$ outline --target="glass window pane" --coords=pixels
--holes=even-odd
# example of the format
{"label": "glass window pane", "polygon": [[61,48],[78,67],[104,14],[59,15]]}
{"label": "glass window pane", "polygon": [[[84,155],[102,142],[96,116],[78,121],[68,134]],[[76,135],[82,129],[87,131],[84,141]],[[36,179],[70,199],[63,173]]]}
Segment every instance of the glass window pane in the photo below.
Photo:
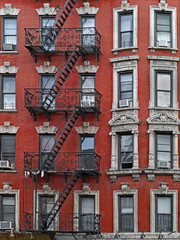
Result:
{"label": "glass window pane", "polygon": [[16,35],[17,33],[17,19],[7,18],[5,19],[4,20],[4,35]]}
{"label": "glass window pane", "polygon": [[54,145],[55,141],[55,135],[40,135],[40,152],[50,152]]}
{"label": "glass window pane", "polygon": [[169,92],[157,92],[157,106],[162,107],[171,107],[171,93]]}
{"label": "glass window pane", "polygon": [[[4,196],[3,199],[2,203],[3,201],[3,205],[15,205],[15,197],[13,196]],[[6,135],[2,136],[5,137],[5,138],[9,136],[4,136]]]}
{"label": "glass window pane", "polygon": [[52,87],[55,81],[55,76],[51,76],[50,75],[46,76],[42,76],[42,86],[43,90],[44,88],[49,89]]}
{"label": "glass window pane", "polygon": [[133,33],[131,32],[127,32],[125,33],[121,33],[121,47],[129,47],[133,45],[132,42],[133,44]]}
{"label": "glass window pane", "polygon": [[93,214],[94,212],[95,207],[94,206],[94,198],[84,197],[81,199],[81,208],[82,214],[90,213]]}
{"label": "glass window pane", "polygon": [[81,76],[81,82],[82,88],[95,88],[95,76],[91,76],[85,75],[87,76]]}
{"label": "glass window pane", "polygon": [[157,13],[157,25],[160,26],[164,25],[169,26],[170,26],[170,21],[171,15],[170,14],[162,13]]}
{"label": "glass window pane", "polygon": [[17,45],[17,37],[15,36],[5,36],[4,41],[5,44],[10,44]]}
{"label": "glass window pane", "polygon": [[128,152],[132,151],[132,143],[133,143],[132,139],[132,135],[122,135],[120,136],[121,146],[121,152],[127,152],[128,150]]}
{"label": "glass window pane", "polygon": [[171,144],[171,135],[159,134],[158,133],[157,138],[158,150],[163,150],[170,151],[171,147],[170,148]]}
{"label": "glass window pane", "polygon": [[129,213],[133,213],[133,198],[131,197],[122,197],[121,200],[121,213],[125,214]]}
{"label": "glass window pane", "polygon": [[3,109],[15,109],[16,107],[16,98],[15,94],[4,94],[3,99]]}
{"label": "glass window pane", "polygon": [[158,214],[171,214],[171,197],[158,197],[158,204],[157,202],[158,206]]}
{"label": "glass window pane", "polygon": [[11,76],[7,77],[9,76],[4,76],[3,79],[3,92],[6,93],[12,93],[16,91],[16,81],[15,77]]}
{"label": "glass window pane", "polygon": [[171,75],[169,74],[162,74],[164,73],[160,74],[158,72],[157,77],[157,89],[160,90],[169,90],[170,92],[171,88]]}
{"label": "glass window pane", "polygon": [[121,25],[121,32],[128,31],[132,31],[133,29],[133,19],[132,14],[127,14],[129,15],[123,15],[119,16],[121,17],[120,21]]}
{"label": "glass window pane", "polygon": [[167,162],[171,161],[171,153],[169,152],[158,152],[157,156],[157,160],[159,161],[163,161]]}
{"label": "glass window pane", "polygon": [[94,141],[94,137],[82,137],[81,140],[81,152],[94,152],[95,150]]}
{"label": "glass window pane", "polygon": [[[82,28],[88,28],[95,27],[95,18],[93,17],[83,17],[81,18],[82,24]],[[84,34],[86,33],[84,32],[83,32]]]}
{"label": "glass window pane", "polygon": [[42,18],[42,27],[52,27],[54,25],[55,19],[56,18]]}

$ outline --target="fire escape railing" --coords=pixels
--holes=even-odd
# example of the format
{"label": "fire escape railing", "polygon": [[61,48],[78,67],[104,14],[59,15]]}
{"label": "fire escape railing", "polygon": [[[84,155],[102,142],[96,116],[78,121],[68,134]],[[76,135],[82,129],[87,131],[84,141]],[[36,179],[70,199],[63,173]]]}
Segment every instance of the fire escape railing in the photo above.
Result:
{"label": "fire escape railing", "polygon": [[[96,153],[92,152],[87,153],[75,152],[59,152],[57,155],[55,160],[49,171],[52,171],[64,173],[71,173],[75,171],[75,170],[82,171],[92,171],[99,172],[100,170],[100,161],[101,157]],[[36,171],[40,170],[43,162],[46,158],[48,154],[49,153],[28,152],[24,152],[24,170],[27,171]]]}
{"label": "fire escape railing", "polygon": [[[93,112],[95,111],[100,112],[100,108],[101,100],[102,95],[95,89],[94,88],[78,89],[70,89],[64,88],[58,91],[55,99],[48,110],[49,111],[53,112],[62,111],[66,111],[68,107],[69,111],[71,111],[76,106],[86,109],[89,112]],[[50,89],[30,88],[26,88],[25,91],[25,107],[29,109],[31,109],[38,112],[42,112],[43,102],[48,93],[49,93]]]}
{"label": "fire escape railing", "polygon": [[71,45],[72,49],[76,46],[79,46],[85,49],[87,53],[92,54],[100,54],[101,42],[101,36],[97,29],[93,27],[87,28],[62,28],[58,35],[57,35],[55,40],[53,44],[55,46],[52,48],[48,48],[48,46],[44,40],[44,35],[48,34],[48,32],[54,32],[57,30],[51,27],[47,27],[49,28],[25,28],[25,47],[32,50],[36,51],[37,54],[44,53],[44,51],[48,51],[50,53],[65,52],[68,46]]}

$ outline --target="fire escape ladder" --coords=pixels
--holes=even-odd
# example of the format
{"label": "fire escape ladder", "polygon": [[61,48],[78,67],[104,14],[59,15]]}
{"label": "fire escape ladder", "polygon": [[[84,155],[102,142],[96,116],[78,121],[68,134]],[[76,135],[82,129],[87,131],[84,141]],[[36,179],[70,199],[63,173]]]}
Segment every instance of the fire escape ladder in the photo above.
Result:
{"label": "fire escape ladder", "polygon": [[[46,36],[46,38],[44,40],[44,46],[45,44],[48,48],[48,50],[50,49],[56,38],[59,33],[65,22],[72,10],[74,6],[77,1],[78,0],[67,0],[64,6],[61,11],[57,17],[53,27],[52,27]],[[58,6],[56,8],[58,11]]]}
{"label": "fire escape ladder", "polygon": [[43,164],[40,170],[41,171],[47,172],[53,165],[55,161],[54,161],[58,153],[62,147],[64,143],[75,123],[81,113],[81,110],[77,107],[75,107],[73,111],[67,121],[64,127],[55,143],[51,151],[48,155]]}
{"label": "fire escape ladder", "polygon": [[52,208],[48,214],[46,219],[44,223],[44,226],[42,226],[42,230],[48,230],[48,229],[52,223],[56,216],[60,210],[60,209],[69,195],[77,181],[79,179],[80,175],[78,171],[74,171],[73,175],[71,177],[67,183],[65,187],[59,196]]}
{"label": "fire escape ladder", "polygon": [[69,57],[66,63],[60,73],[57,77],[53,86],[50,90],[46,97],[45,98],[44,102],[42,103],[42,107],[46,110],[48,110],[53,102],[56,96],[64,83],[66,79],[69,75],[71,71],[79,57],[79,56],[83,55],[83,53],[81,49],[77,46],[75,48]]}

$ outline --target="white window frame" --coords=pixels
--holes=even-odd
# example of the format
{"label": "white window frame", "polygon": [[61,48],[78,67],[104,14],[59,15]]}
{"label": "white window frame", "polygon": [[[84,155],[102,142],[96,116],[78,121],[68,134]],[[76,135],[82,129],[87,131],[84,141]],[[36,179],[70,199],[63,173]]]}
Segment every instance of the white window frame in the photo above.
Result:
{"label": "white window frame", "polygon": [[[116,232],[114,233],[119,232],[119,208],[119,197],[123,196],[127,197],[129,196],[133,196],[134,214],[134,233],[138,233],[138,190],[131,190],[123,191],[123,188],[120,192],[120,190],[117,190],[113,191],[113,231]],[[122,233],[127,235],[130,233]]]}
{"label": "white window frame", "polygon": [[[166,6],[166,8],[162,10],[161,4],[158,6],[150,6],[150,47],[149,47],[152,52],[156,50],[154,49],[163,49],[167,50],[168,49],[173,51],[173,53],[177,51],[177,21],[176,12],[176,8],[172,7]],[[171,32],[172,38],[172,47],[160,47],[155,46],[155,16],[156,12],[162,12],[163,14],[163,11],[167,11],[167,12],[171,13],[171,28],[172,34]]]}
{"label": "white window frame", "polygon": [[5,189],[6,183],[4,183],[4,189],[2,190],[0,190],[0,195],[10,195],[8,196],[14,195],[15,197],[15,231],[19,231],[19,226],[20,210],[20,206],[19,208],[20,200],[20,191],[18,190],[12,190],[9,184],[7,184],[7,190]]}
{"label": "white window frame", "polygon": [[[133,78],[133,103],[132,108],[138,108],[138,76],[137,63],[139,59],[139,56],[135,55],[133,56],[123,57],[113,58],[109,60],[113,63],[113,99],[112,110],[115,110],[119,108],[119,74],[128,72],[132,72]],[[128,109],[130,108],[129,106]],[[126,108],[121,108],[124,109]]]}
{"label": "white window frame", "polygon": [[[137,6],[132,6],[128,4],[126,9],[123,6],[116,8],[113,9],[113,47],[112,51],[116,54],[116,52],[124,50],[131,50],[131,49],[136,52],[138,47],[137,46],[137,35],[138,29],[137,31],[138,25],[137,26],[138,16],[138,10]],[[129,13],[132,12],[133,16],[133,46],[129,47],[120,48],[119,45],[119,15],[125,13]]]}
{"label": "white window frame", "polygon": [[[39,206],[39,202],[40,196],[54,196],[54,201],[55,203],[58,198],[59,194],[59,192],[55,192],[54,190],[48,190],[47,192],[43,190],[34,190],[33,195],[33,206],[34,206],[33,210],[34,222],[33,220],[34,224],[34,229],[38,230],[39,218],[38,220]],[[58,213],[55,218],[54,223],[55,223],[54,226],[54,230],[57,231],[59,230],[59,213]],[[35,209],[35,205],[36,207],[38,209]],[[36,223],[35,220],[35,218],[36,219]],[[36,218],[35,217],[36,214]]]}
{"label": "white window frame", "polygon": [[156,71],[161,71],[172,72],[172,83],[171,81],[172,87],[172,93],[171,93],[173,97],[172,102],[172,106],[170,109],[174,108],[175,109],[177,110],[178,108],[177,97],[177,63],[179,60],[180,59],[175,57],[161,56],[151,56],[151,55],[147,57],[150,61],[150,97],[149,108],[164,109],[168,109],[165,107],[156,107],[156,100],[155,102],[156,94],[156,80],[155,82],[156,76]]}
{"label": "white window frame", "polygon": [[[75,190],[74,193],[74,216],[78,215],[80,211],[80,204],[79,206],[80,200],[79,202],[80,198],[80,197],[85,196],[83,197],[88,196],[94,196],[95,202],[95,214],[99,214],[99,191],[93,190],[92,192],[89,188],[87,193],[82,190]],[[79,223],[77,219],[76,221],[74,221],[74,230],[77,231],[79,230]],[[80,218],[76,218],[78,219]]]}
{"label": "white window frame", "polygon": [[172,231],[173,232],[177,232],[178,220],[178,191],[176,190],[172,190],[164,189],[165,190],[163,193],[163,189],[160,188],[161,189],[155,190],[150,190],[150,231],[153,233],[155,233],[156,229],[155,223],[156,223],[156,204],[155,200],[156,196],[163,196],[161,195],[168,196],[172,196],[172,202],[173,206],[172,211],[173,211],[172,215],[173,219],[172,224],[173,222]]}

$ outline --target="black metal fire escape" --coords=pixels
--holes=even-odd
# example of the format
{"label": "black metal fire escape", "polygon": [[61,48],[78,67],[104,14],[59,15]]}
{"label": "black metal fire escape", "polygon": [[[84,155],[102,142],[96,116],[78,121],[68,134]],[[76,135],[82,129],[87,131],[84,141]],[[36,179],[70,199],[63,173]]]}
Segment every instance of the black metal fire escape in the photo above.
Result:
{"label": "black metal fire escape", "polygon": [[[39,107],[33,107],[31,104],[33,100],[34,96],[30,91],[26,91],[25,96],[26,97],[25,106],[33,116],[35,120],[38,111],[48,116],[52,105],[60,91],[65,81],[69,75],[72,69],[80,56],[84,57],[87,53],[85,48],[81,47],[80,45],[76,45],[72,51],[66,62],[66,63],[56,78],[54,84],[48,92],[45,97],[42,103]],[[57,156],[67,138],[71,131],[79,116],[84,114],[85,110],[83,106],[75,105],[71,111],[71,113],[67,120],[65,125],[57,139],[52,149],[47,155],[39,169],[36,173],[41,172],[43,177],[44,173],[48,175],[49,171],[51,170]],[[60,210],[68,196],[72,190],[80,176],[83,175],[84,169],[78,168],[72,172],[72,175],[50,211],[47,215],[46,219],[44,219],[41,231],[47,231],[50,226],[54,220],[57,214]],[[77,0],[67,0],[59,15],[58,15],[53,28],[50,28],[46,36],[43,40],[43,46],[47,46],[43,50],[45,53],[49,51],[55,41],[61,30],[65,22],[72,10]],[[28,36],[28,45],[26,40],[26,46],[33,55],[35,51],[41,51],[43,47],[39,46],[34,48],[30,45],[34,38],[30,32],[26,30],[26,36]],[[91,169],[95,174],[99,175],[99,170],[95,169]],[[98,115],[100,112],[99,108],[100,104],[99,102],[97,113]],[[96,108],[93,104],[92,110],[96,112]],[[30,154],[25,156],[27,157],[30,156],[32,162],[33,158]],[[57,5],[55,9],[59,9],[59,5]],[[102,97],[99,93],[99,99]],[[99,55],[99,48],[98,53]],[[39,97],[36,98],[39,99]]]}

